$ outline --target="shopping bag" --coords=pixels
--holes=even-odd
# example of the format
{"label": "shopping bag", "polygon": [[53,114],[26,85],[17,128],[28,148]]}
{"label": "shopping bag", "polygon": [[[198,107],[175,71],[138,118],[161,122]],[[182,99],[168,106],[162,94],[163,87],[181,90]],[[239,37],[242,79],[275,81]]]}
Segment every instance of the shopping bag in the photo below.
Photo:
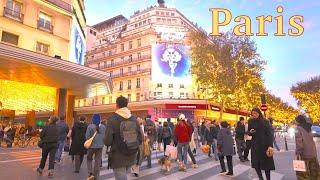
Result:
{"label": "shopping bag", "polygon": [[91,147],[93,140],[95,137],[97,133],[98,132],[95,132],[92,137],[85,141],[84,146],[87,150],[88,149]]}
{"label": "shopping bag", "polygon": [[165,155],[170,157],[172,159],[176,159],[177,157],[177,148],[171,145],[167,145],[166,148]]}
{"label": "shopping bag", "polygon": [[301,160],[293,160],[293,167],[294,171],[306,172],[306,165],[305,161]]}

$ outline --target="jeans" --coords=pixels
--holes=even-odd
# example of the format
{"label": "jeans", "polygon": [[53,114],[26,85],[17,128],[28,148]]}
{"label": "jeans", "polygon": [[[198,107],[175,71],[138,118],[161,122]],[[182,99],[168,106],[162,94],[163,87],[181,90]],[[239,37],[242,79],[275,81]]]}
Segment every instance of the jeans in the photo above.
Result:
{"label": "jeans", "polygon": [[278,150],[276,151],[280,151],[280,149],[278,145],[277,144],[276,140],[274,138],[273,143],[274,147]]}
{"label": "jeans", "polygon": [[[102,148],[89,148],[87,152],[87,164],[88,172],[89,174],[93,174],[95,178],[95,180],[99,180],[100,173],[100,169],[102,157]],[[94,170],[92,167],[93,156],[94,154],[94,159],[95,161],[94,166]]]}
{"label": "jeans", "polygon": [[178,158],[180,162],[184,162],[185,166],[187,163],[187,155],[189,146],[189,142],[185,142],[187,143],[178,143],[177,147],[178,153]]}
{"label": "jeans", "polygon": [[194,156],[193,151],[192,153],[191,149],[189,145],[188,151],[188,155],[189,155],[191,159],[193,164],[197,164],[195,159]]}
{"label": "jeans", "polygon": [[57,148],[57,144],[55,143],[44,143],[42,149],[42,156],[39,167],[42,171],[43,170],[45,166],[48,154],[49,154],[49,168],[47,169],[52,170],[54,169],[54,164],[55,156]]}
{"label": "jeans", "polygon": [[244,158],[244,156],[243,152],[245,151],[246,147],[245,140],[240,139],[236,139],[237,152],[240,159],[241,160],[245,159]]}
{"label": "jeans", "polygon": [[210,147],[209,150],[208,155],[211,156],[211,149],[214,154],[215,161],[216,160],[218,160],[219,159],[217,147],[217,140],[215,139],[214,138],[212,143],[208,143]]}
{"label": "jeans", "polygon": [[75,155],[75,171],[79,171],[84,158],[84,155]]}
{"label": "jeans", "polygon": [[169,137],[167,138],[163,138],[164,154],[165,154],[166,148],[166,146],[170,144],[171,140],[171,138]]}
{"label": "jeans", "polygon": [[[228,171],[233,174],[233,169],[232,156],[226,156],[228,168]],[[219,156],[220,164],[222,171],[225,172],[226,170],[224,159],[224,156]]]}
{"label": "jeans", "polygon": [[251,148],[252,144],[252,140],[246,140],[246,147],[244,153],[244,159],[248,159],[249,152]]}
{"label": "jeans", "polygon": [[115,178],[115,180],[127,180],[127,175],[129,172],[130,167],[122,167],[124,168],[119,168],[113,169],[114,174]]}
{"label": "jeans", "polygon": [[60,161],[61,159],[62,153],[64,149],[65,143],[65,141],[64,140],[60,140],[59,142],[58,140],[58,147],[55,157],[56,161]]}

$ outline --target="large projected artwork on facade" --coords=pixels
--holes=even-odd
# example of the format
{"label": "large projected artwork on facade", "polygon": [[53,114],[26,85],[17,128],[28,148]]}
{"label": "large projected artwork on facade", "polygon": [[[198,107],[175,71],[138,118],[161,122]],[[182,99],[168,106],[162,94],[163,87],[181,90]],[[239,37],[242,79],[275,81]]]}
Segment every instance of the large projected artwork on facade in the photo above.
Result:
{"label": "large projected artwork on facade", "polygon": [[187,83],[191,83],[191,63],[187,47],[183,45],[176,45],[160,44],[156,44],[152,46],[152,80],[155,82],[172,82]]}

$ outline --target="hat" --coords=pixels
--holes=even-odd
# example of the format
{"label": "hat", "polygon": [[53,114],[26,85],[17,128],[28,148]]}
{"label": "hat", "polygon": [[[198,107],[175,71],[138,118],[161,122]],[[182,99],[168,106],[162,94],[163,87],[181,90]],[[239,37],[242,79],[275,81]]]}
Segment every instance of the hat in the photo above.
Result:
{"label": "hat", "polygon": [[185,115],[184,114],[180,114],[178,118],[180,120],[185,120]]}
{"label": "hat", "polygon": [[93,124],[98,125],[100,124],[101,120],[100,114],[94,114],[92,118],[92,120]]}

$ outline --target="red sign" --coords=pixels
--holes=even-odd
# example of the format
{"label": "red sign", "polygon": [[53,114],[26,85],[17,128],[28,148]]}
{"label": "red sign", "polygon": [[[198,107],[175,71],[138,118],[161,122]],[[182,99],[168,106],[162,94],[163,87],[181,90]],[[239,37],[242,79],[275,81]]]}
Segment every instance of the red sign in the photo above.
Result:
{"label": "red sign", "polygon": [[267,104],[262,104],[260,108],[261,110],[262,111],[266,111],[268,109]]}
{"label": "red sign", "polygon": [[207,109],[207,105],[205,104],[165,104],[165,109],[177,109],[190,110],[205,109],[203,110]]}

